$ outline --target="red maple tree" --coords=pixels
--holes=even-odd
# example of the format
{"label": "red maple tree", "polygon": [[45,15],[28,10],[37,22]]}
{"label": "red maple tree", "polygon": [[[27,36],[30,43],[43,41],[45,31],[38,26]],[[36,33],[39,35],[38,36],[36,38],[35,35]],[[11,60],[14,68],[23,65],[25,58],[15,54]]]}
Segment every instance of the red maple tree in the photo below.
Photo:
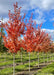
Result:
{"label": "red maple tree", "polygon": [[[23,37],[22,41],[22,45],[23,49],[27,51],[28,52],[33,52],[35,50],[33,49],[34,47],[33,48],[34,40],[33,42],[34,36],[34,31],[35,27],[34,29],[35,22],[34,24],[32,20],[32,14],[29,20],[29,21],[26,26],[25,35]],[[32,25],[32,23],[33,23],[33,24]]]}
{"label": "red maple tree", "polygon": [[20,13],[21,6],[20,8],[18,8],[17,3],[17,1],[15,5],[14,3],[14,13],[11,13],[10,9],[9,12],[8,16],[9,14],[9,18],[8,22],[7,22],[3,24],[5,29],[7,33],[7,36],[3,36],[4,43],[5,47],[9,49],[9,51],[13,53],[17,53],[17,51],[19,51],[21,47],[21,42],[20,41],[21,35],[25,34],[24,33],[25,25],[24,21],[25,15],[24,13],[23,19]]}

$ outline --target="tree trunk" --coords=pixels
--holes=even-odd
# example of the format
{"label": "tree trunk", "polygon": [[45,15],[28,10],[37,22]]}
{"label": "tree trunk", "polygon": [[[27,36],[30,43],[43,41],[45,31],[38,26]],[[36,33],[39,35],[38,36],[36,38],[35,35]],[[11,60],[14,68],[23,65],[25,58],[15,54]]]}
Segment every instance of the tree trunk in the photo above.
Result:
{"label": "tree trunk", "polygon": [[6,53],[4,53],[5,54],[4,57],[5,55],[4,60],[6,63]]}
{"label": "tree trunk", "polygon": [[15,54],[13,52],[13,75],[15,75]]}
{"label": "tree trunk", "polygon": [[48,62],[48,52],[47,54],[47,64]]}
{"label": "tree trunk", "polygon": [[43,53],[44,65],[45,63],[45,54]]}
{"label": "tree trunk", "polygon": [[29,75],[30,73],[30,51],[29,53]]}
{"label": "tree trunk", "polygon": [[38,53],[38,69],[39,67],[39,51]]}
{"label": "tree trunk", "polygon": [[21,65],[22,63],[22,51],[21,53]]}
{"label": "tree trunk", "polygon": [[50,54],[50,62],[51,60],[51,52]]}
{"label": "tree trunk", "polygon": [[53,60],[53,53],[52,55],[52,62]]}

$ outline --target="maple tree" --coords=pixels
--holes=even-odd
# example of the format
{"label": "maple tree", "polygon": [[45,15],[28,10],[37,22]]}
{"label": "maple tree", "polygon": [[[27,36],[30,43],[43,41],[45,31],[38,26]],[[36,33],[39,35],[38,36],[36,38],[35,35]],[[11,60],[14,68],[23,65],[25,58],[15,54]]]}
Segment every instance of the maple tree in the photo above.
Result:
{"label": "maple tree", "polygon": [[[37,36],[39,36],[38,40],[39,40],[37,43],[35,50],[36,51],[38,52],[38,62],[39,62],[39,52],[40,52],[44,53],[43,57],[44,61],[44,65],[45,63],[45,53],[48,53],[49,50],[50,52],[51,44],[51,40],[49,39],[51,39],[49,35],[47,35],[49,34],[44,31],[41,31],[40,27],[38,30],[39,30],[39,35]],[[39,67],[39,63],[38,63],[38,67]],[[36,35],[37,35],[37,34],[36,33]],[[48,56],[48,55],[47,54],[47,56]],[[48,57],[47,58],[48,60]]]}
{"label": "maple tree", "polygon": [[[33,44],[34,32],[34,27],[32,27],[35,25],[32,20],[32,14],[31,16],[28,23],[26,25],[25,35],[22,37],[25,39],[22,39],[22,48],[28,52],[29,52],[29,73],[30,71],[30,52],[33,52],[34,48],[33,50]],[[32,24],[33,22],[33,25]]]}
{"label": "maple tree", "polygon": [[20,51],[21,46],[20,45],[20,41],[21,35],[23,35],[24,34],[25,24],[23,20],[25,16],[24,14],[23,19],[20,14],[20,8],[22,7],[18,8],[17,3],[17,1],[15,5],[14,3],[14,13],[11,13],[10,9],[9,12],[9,21],[5,23],[4,22],[4,27],[7,33],[7,36],[3,36],[4,43],[5,47],[9,49],[9,51],[13,53],[17,53],[18,51],[19,49]]}
{"label": "maple tree", "polygon": [[[34,50],[37,52],[38,52],[38,63],[39,61],[39,52],[43,52],[44,54],[49,51],[50,51],[51,45],[50,47],[51,43],[51,39],[50,41],[51,37],[47,34],[49,33],[44,32],[46,31],[41,30],[41,25],[39,28],[38,26],[38,31],[39,32],[35,31],[36,39],[35,37],[36,42],[36,46]],[[45,64],[45,60],[44,58],[44,62]],[[39,65],[38,66],[39,68]]]}
{"label": "maple tree", "polygon": [[15,75],[15,63],[14,65],[15,61],[15,53],[16,53],[20,50],[21,46],[21,40],[20,42],[21,36],[22,35],[24,35],[25,25],[24,21],[25,15],[25,13],[23,17],[22,17],[20,13],[21,8],[22,7],[18,8],[18,4],[17,1],[15,5],[14,3],[14,13],[11,13],[10,9],[8,14],[9,16],[9,20],[5,23],[3,23],[3,26],[5,30],[7,33],[7,35],[6,33],[4,37],[3,35],[3,42],[5,46],[8,50],[8,52],[14,53],[13,54],[13,75]]}
{"label": "maple tree", "polygon": [[[49,50],[49,46],[50,42],[51,42],[49,37],[48,34],[47,34],[43,31],[41,31],[41,28],[42,24],[37,26],[39,27],[37,29],[36,26],[36,22],[33,22],[32,17],[33,13],[31,16],[28,23],[27,22],[25,26],[25,22],[24,24],[25,13],[22,19],[22,15],[21,17],[20,12],[21,6],[19,9],[17,3],[17,1],[15,5],[14,3],[14,13],[10,13],[12,12],[9,10],[9,14],[7,15],[9,15],[9,19],[8,22],[4,23],[3,25],[7,33],[7,35],[2,37],[4,38],[3,39],[5,47],[9,49],[9,52],[13,53],[17,53],[20,49],[21,47],[28,52],[29,52],[29,73],[30,71],[30,52],[36,51],[37,52],[47,52]],[[21,35],[23,35],[23,39],[21,41]],[[14,60],[16,59],[14,58],[13,58]]]}
{"label": "maple tree", "polygon": [[25,39],[22,39],[22,43],[23,41],[22,46],[25,51],[26,49],[27,51],[28,52],[32,52],[33,50],[33,43],[34,33],[34,29],[32,25],[31,26],[32,23],[31,22],[27,23],[26,28],[28,29],[25,30],[25,34],[23,38]]}
{"label": "maple tree", "polygon": [[[48,35],[48,33],[46,33],[46,32],[41,30],[42,23],[41,25],[38,25],[37,29],[36,26],[36,22],[34,23],[32,19],[32,15],[31,14],[31,18],[30,18],[28,23],[27,23],[25,32],[24,39],[21,41],[23,42],[22,45],[23,49],[27,51],[28,53],[29,51],[29,64],[30,62],[30,52],[31,52],[35,51],[39,53],[40,52],[47,52],[48,51],[50,46],[48,45],[51,43],[50,38]],[[38,63],[39,61],[39,54],[38,56]],[[29,66],[30,67],[30,63]],[[30,72],[30,68],[29,69]],[[47,46],[47,47],[46,48],[46,46]],[[39,65],[38,64],[38,66],[39,66]]]}

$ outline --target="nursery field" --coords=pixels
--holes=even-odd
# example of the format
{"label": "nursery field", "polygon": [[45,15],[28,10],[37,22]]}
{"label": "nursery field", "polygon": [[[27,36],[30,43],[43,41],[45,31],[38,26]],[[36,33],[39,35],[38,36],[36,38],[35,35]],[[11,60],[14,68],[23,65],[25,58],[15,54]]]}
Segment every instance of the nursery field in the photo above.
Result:
{"label": "nursery field", "polygon": [[[30,74],[29,74],[29,54],[25,52],[21,53],[19,52],[15,55],[15,75],[54,75],[54,62],[53,61],[54,61],[54,53],[39,53],[40,54],[34,52],[30,53]],[[0,75],[13,75],[13,55],[8,53],[0,53]],[[38,57],[39,57],[39,60],[38,60]],[[39,61],[39,62],[38,61]],[[38,65],[39,64],[39,65]]]}
{"label": "nursery field", "polygon": [[[4,13],[1,12],[2,14],[0,14],[0,75],[54,75],[54,37],[53,36],[54,34],[53,33],[54,31],[53,31],[53,27],[54,25],[53,25],[53,21],[51,22],[51,18],[50,18],[50,15],[48,15],[50,12],[48,13],[48,10],[47,13],[46,13],[46,11],[43,11],[39,9],[39,6],[42,4],[42,5],[46,4],[48,2],[44,3],[45,1],[43,2],[41,1],[42,3],[39,5],[37,7],[33,8],[33,6],[32,7],[30,6],[31,4],[35,6],[36,4],[32,4],[33,2],[31,1],[31,3],[29,3],[30,1],[27,2],[27,1],[25,1],[26,3],[29,3],[30,5],[27,7],[28,4],[27,5],[24,3],[24,1],[21,1],[22,3],[19,2],[19,4],[18,4],[18,1],[16,3],[14,3],[15,1],[14,2],[13,1],[9,4],[9,1],[8,2],[4,2],[2,1],[2,4],[4,5],[3,3],[8,3],[8,4],[5,4],[5,10]],[[6,5],[7,5],[7,8],[9,8],[7,10],[9,10],[9,12],[8,12],[8,16],[6,15],[7,14],[7,12],[6,12]],[[12,10],[11,6],[12,7],[12,5],[10,6],[10,4],[12,4],[13,3],[13,7],[14,9]],[[21,9],[22,7],[25,7],[25,9],[23,8],[24,10],[21,11]],[[20,7],[17,6],[20,4]],[[2,6],[2,10],[3,10],[3,6],[1,5]],[[45,17],[46,16],[46,14],[48,15],[47,17]],[[22,7],[21,7],[21,4],[22,4]],[[27,10],[30,10],[27,12]],[[36,18],[36,15],[37,15],[37,18]],[[45,21],[42,21],[42,19]],[[50,28],[50,26],[53,26]],[[23,2],[24,4],[22,4]],[[24,6],[25,4],[26,6]],[[42,6],[41,7],[43,9]],[[44,8],[45,6],[43,6]],[[32,10],[30,8],[32,8]],[[43,13],[45,14],[43,15]],[[39,4],[39,3],[36,3]],[[47,7],[48,7],[48,4]],[[11,8],[11,11],[10,8]],[[37,10],[37,12],[36,11]],[[36,19],[38,19],[36,20]],[[36,22],[36,21],[38,21]],[[47,23],[45,24],[45,23]],[[7,1],[7,0],[6,0]],[[37,1],[38,2],[38,1]],[[40,2],[40,1],[39,1]],[[35,2],[34,2],[35,3]],[[44,3],[44,4],[43,3]],[[50,8],[50,7],[49,7]],[[29,9],[28,8],[29,8]],[[38,8],[38,9],[37,8]],[[44,12],[45,12],[45,13]],[[6,14],[5,14],[6,13]],[[41,14],[40,13],[41,13]],[[4,14],[4,15],[3,14]],[[49,17],[48,16],[49,16]],[[43,18],[42,18],[43,17]],[[49,21],[48,21],[49,20]],[[50,22],[49,22],[50,21]],[[52,24],[52,25],[51,25]],[[50,25],[50,26],[49,25]],[[17,54],[16,54],[17,53]]]}

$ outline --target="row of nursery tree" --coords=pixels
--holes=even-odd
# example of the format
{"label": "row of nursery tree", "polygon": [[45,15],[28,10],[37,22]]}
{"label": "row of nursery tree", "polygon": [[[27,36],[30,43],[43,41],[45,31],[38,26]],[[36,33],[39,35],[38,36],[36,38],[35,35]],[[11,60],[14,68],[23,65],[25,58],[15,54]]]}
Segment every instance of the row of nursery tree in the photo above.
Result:
{"label": "row of nursery tree", "polygon": [[[2,46],[1,48],[2,45],[4,49],[3,48],[4,51],[8,49],[9,54],[10,53],[13,53],[13,60],[16,60],[15,59],[15,54],[19,51],[25,50],[25,51],[29,53],[29,73],[30,71],[30,53],[36,51],[34,52],[39,52],[37,53],[42,52],[46,52],[54,50],[51,48],[53,48],[53,44],[52,43],[51,38],[48,33],[47,33],[41,29],[42,24],[37,26],[36,22],[35,21],[34,22],[32,18],[33,14],[32,12],[30,19],[29,17],[29,21],[28,19],[25,19],[26,14],[25,13],[22,17],[20,13],[21,7],[19,9],[18,6],[17,1],[15,5],[14,3],[14,13],[11,13],[10,9],[8,14],[9,16],[9,20],[8,21],[4,23],[1,21],[0,29],[1,31],[0,36],[1,34],[0,39],[0,52],[2,49],[1,50]],[[15,66],[13,66],[13,75],[15,75],[15,67],[14,69]],[[3,28],[5,31],[5,32],[3,32]],[[7,34],[3,34],[6,32]],[[13,65],[14,65],[14,61],[13,61]],[[24,49],[21,49],[22,48]]]}

